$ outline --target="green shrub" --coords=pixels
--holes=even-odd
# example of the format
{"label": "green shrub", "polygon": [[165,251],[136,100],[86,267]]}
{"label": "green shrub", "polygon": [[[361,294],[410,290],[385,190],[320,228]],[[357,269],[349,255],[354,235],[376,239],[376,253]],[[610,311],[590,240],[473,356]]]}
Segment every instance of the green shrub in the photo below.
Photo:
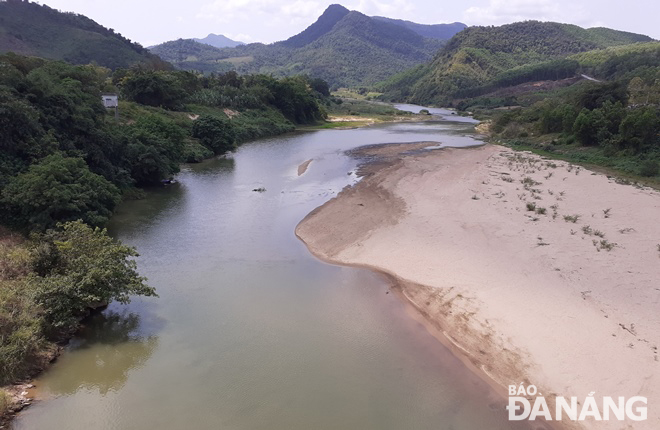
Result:
{"label": "green shrub", "polygon": [[42,252],[35,252],[34,266],[38,269],[34,275],[28,276],[27,281],[34,293],[34,301],[43,311],[43,315],[49,333],[70,330],[77,325],[78,318],[86,313],[88,308],[108,303],[113,300],[123,303],[129,303],[131,295],[155,296],[155,290],[145,284],[145,278],[138,275],[134,258],[138,255],[135,249],[114,241],[104,229],[90,227],[80,221],[59,224],[57,229],[48,231],[44,234],[35,238],[38,242]]}
{"label": "green shrub", "polygon": [[195,141],[190,141],[192,142],[188,142],[184,148],[183,155],[183,160],[187,163],[198,163],[212,156],[214,154],[211,150]]}
{"label": "green shrub", "polygon": [[639,175],[649,177],[657,176],[660,172],[660,163],[655,160],[647,160],[642,162],[639,169]]}
{"label": "green shrub", "polygon": [[59,225],[57,229],[33,236],[24,243],[0,244],[0,385],[28,376],[37,361],[41,360],[43,350],[50,345],[49,340],[60,340],[61,335],[70,333],[77,327],[79,319],[87,314],[90,307],[96,307],[114,300],[124,304],[134,295],[155,296],[154,290],[145,284],[145,279],[137,274],[134,258],[137,254],[134,249],[117,242],[108,236],[105,230],[90,227],[79,221]]}
{"label": "green shrub", "polygon": [[41,309],[33,303],[26,291],[27,287],[25,282],[0,280],[0,384],[9,383],[23,375],[39,352],[44,342],[41,332],[42,324]]}
{"label": "green shrub", "polygon": [[0,417],[7,413],[9,409],[11,404],[11,400],[9,394],[4,391],[5,390],[0,389]]}
{"label": "green shrub", "polygon": [[565,215],[564,218],[565,221],[568,222],[576,223],[580,217],[580,215],[576,215],[578,214],[574,215]]}

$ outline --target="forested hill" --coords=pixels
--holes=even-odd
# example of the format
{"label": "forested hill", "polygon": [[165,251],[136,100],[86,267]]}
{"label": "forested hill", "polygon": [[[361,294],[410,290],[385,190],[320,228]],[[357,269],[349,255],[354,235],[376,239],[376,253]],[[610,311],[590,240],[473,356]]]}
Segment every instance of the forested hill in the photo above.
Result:
{"label": "forested hill", "polygon": [[[170,42],[151,48],[153,52],[184,70],[199,70],[204,72],[234,70],[240,73],[268,73],[277,76],[304,74],[325,79],[333,87],[370,85],[417,65],[429,61],[445,41],[440,39],[439,26],[423,26],[411,22],[369,17],[356,11],[351,11],[339,5],[330,5],[315,23],[302,32],[286,40],[268,45],[256,43],[229,49],[206,49],[184,40]],[[445,30],[447,39],[462,29],[463,25],[448,24]],[[432,31],[432,36],[427,37],[424,32]]]}
{"label": "forested hill", "polygon": [[75,64],[87,64],[94,62],[102,66],[114,69],[141,63],[145,63],[153,67],[164,69],[172,67],[138,44],[134,43],[112,30],[104,27],[82,15],[61,12],[44,5],[18,0],[0,1],[0,53],[13,52],[21,54],[65,61]]}
{"label": "forested hill", "polygon": [[467,27],[464,23],[457,22],[446,24],[431,24],[433,25],[420,24],[409,21],[376,16],[375,15],[374,19],[402,26],[411,30],[424,37],[441,40],[450,40],[453,36]]}
{"label": "forested hill", "polygon": [[[572,54],[613,46],[652,41],[648,36],[602,28],[584,29],[574,25],[549,22],[527,21],[495,27],[470,27],[455,35],[438,53],[432,62],[395,77],[381,87],[387,98],[420,102],[445,104],[456,98],[475,95],[480,88],[486,88],[495,80],[505,78],[514,68],[538,65],[543,68],[555,68],[550,62],[563,59]],[[577,69],[576,63],[571,73],[568,63],[555,63],[561,71],[555,76],[564,77],[571,76]],[[536,75],[531,72],[529,81]]]}

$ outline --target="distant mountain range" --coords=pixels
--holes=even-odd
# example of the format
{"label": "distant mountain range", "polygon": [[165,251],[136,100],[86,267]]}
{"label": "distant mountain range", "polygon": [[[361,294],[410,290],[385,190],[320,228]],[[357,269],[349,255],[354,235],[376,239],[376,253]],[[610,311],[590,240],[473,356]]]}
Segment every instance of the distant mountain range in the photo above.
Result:
{"label": "distant mountain range", "polygon": [[[334,88],[378,85],[387,100],[445,104],[467,97],[475,97],[503,86],[554,74],[556,78],[570,75],[576,66],[575,54],[606,48],[652,41],[648,36],[604,28],[584,29],[574,25],[547,22],[527,21],[495,27],[467,27],[460,23],[428,25],[381,17],[370,17],[339,5],[332,5],[307,29],[285,40],[271,44],[242,44],[220,35],[211,34],[204,39],[180,39],[155,46],[149,50],[82,15],[60,12],[47,6],[20,0],[0,1],[0,53],[11,51],[21,54],[61,60],[76,64],[95,63],[113,69],[142,64],[156,69],[173,68],[211,72],[265,73],[280,76],[303,74],[324,79]],[[217,47],[230,44],[235,47]]]}
{"label": "distant mountain range", "polygon": [[202,39],[197,38],[193,38],[194,41],[205,44],[210,45],[217,48],[223,48],[230,47],[228,48],[239,46],[245,44],[243,42],[237,41],[230,39],[223,35],[219,35],[211,33],[206,37]]}
{"label": "distant mountain range", "polygon": [[283,41],[268,45],[257,43],[222,49],[209,48],[191,40],[180,39],[152,47],[152,52],[182,69],[192,69],[204,72],[221,72],[236,70],[241,73],[267,73],[279,76],[306,74],[327,80],[332,87],[370,85],[416,65],[429,61],[438,50],[452,36],[467,27],[462,23],[426,25],[380,17],[370,17],[355,11],[351,11],[340,5],[331,5],[315,22],[302,32]]}
{"label": "distant mountain range", "polygon": [[403,26],[424,37],[440,40],[449,40],[457,33],[468,27],[465,24],[458,22],[447,24],[434,24],[432,25],[420,24],[409,21],[376,16],[375,15],[374,19],[394,24]]}
{"label": "distant mountain range", "polygon": [[44,5],[17,0],[0,1],[0,53],[11,52],[26,55],[66,61],[75,64],[87,64],[91,62],[113,69],[130,66],[141,63],[158,68],[168,68],[172,67],[140,45],[132,42],[119,34],[98,24],[94,21],[82,15],[71,13],[64,13]]}
{"label": "distant mountain range", "polygon": [[432,62],[417,67],[395,76],[380,87],[385,93],[385,99],[420,103],[451,104],[452,100],[474,96],[501,86],[535,80],[547,79],[543,76],[562,77],[572,76],[579,65],[568,58],[573,54],[622,45],[654,41],[649,36],[603,28],[584,29],[574,25],[549,22],[526,21],[495,27],[470,27],[457,34],[437,53]]}

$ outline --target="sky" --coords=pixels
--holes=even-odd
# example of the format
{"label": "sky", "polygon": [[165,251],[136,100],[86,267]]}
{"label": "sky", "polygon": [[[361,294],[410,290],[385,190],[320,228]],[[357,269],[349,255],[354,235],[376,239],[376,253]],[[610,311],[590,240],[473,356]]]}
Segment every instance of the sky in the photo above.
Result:
{"label": "sky", "polygon": [[[269,43],[286,39],[311,25],[333,1],[311,0],[147,0],[42,0],[41,3],[59,10],[83,14],[133,40],[147,46],[180,38],[204,37],[210,33],[223,34],[236,41]],[[351,10],[356,10],[371,16],[376,15],[409,20],[425,24],[460,22],[470,25],[498,25],[529,19],[570,23],[585,27],[602,26],[645,34],[660,40],[660,1],[656,0],[461,0],[448,1],[428,0],[344,0],[339,3]]]}

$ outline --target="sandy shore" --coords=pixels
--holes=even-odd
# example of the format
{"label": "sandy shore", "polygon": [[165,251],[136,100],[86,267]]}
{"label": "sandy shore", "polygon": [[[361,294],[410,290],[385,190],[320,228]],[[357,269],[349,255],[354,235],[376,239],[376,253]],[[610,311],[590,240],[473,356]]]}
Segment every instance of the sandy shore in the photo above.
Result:
{"label": "sandy shore", "polygon": [[561,422],[567,427],[594,429],[660,429],[660,221],[660,194],[656,191],[617,184],[614,180],[576,166],[490,145],[472,149],[451,149],[414,154],[401,154],[412,146],[394,145],[362,149],[360,155],[381,160],[364,168],[365,179],[308,215],[295,231],[315,255],[333,263],[371,267],[396,277],[402,294],[415,308],[433,331],[449,340],[458,354],[502,387],[523,382],[537,385],[554,412],[554,396],[577,396],[581,404],[592,391],[602,411],[602,396],[648,397],[648,420],[639,422],[603,421]]}

